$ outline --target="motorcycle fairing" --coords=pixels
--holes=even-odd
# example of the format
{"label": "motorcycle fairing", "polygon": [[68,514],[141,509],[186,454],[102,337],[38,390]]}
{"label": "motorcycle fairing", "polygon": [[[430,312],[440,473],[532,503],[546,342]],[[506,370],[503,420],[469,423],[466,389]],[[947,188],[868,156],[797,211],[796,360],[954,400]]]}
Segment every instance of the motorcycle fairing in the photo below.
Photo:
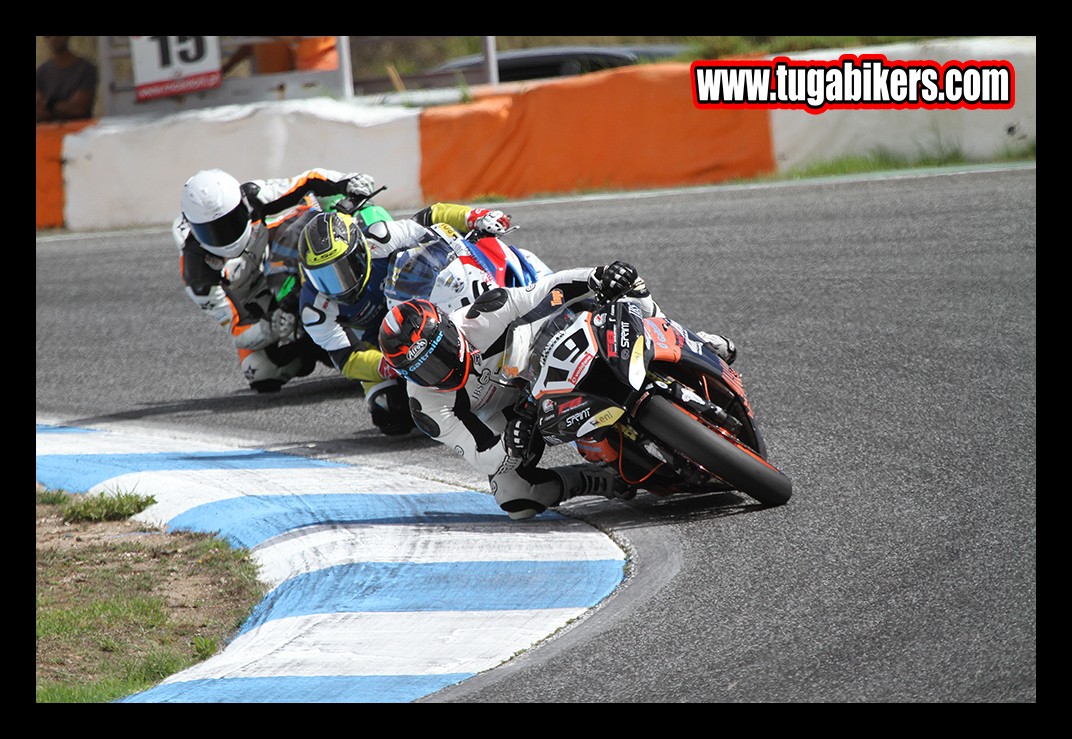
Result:
{"label": "motorcycle fairing", "polygon": [[673,320],[663,317],[645,318],[645,335],[653,345],[654,353],[652,361],[683,365],[702,374],[712,375],[722,379],[728,388],[748,407],[748,400],[739,374],[728,365],[697,336]]}
{"label": "motorcycle fairing", "polygon": [[598,440],[621,418],[625,411],[620,405],[606,398],[578,393],[564,393],[545,397],[539,400],[537,419],[537,423],[541,433],[550,441],[551,436],[560,443],[575,440],[580,437],[586,437],[592,440]]}

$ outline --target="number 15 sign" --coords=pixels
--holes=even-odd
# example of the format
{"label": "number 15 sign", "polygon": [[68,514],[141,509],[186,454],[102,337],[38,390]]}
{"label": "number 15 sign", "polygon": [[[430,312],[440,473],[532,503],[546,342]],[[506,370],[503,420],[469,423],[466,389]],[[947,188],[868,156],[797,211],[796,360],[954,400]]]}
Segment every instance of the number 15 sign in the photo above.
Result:
{"label": "number 15 sign", "polygon": [[130,40],[136,97],[139,102],[161,97],[179,95],[219,87],[222,83],[219,42],[219,36],[130,36]]}

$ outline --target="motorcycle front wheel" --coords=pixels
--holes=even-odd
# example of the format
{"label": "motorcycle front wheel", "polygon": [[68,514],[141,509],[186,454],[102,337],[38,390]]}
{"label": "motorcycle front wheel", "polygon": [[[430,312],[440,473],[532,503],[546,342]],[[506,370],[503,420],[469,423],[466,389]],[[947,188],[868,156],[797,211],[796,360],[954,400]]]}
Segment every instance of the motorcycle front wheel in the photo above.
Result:
{"label": "motorcycle front wheel", "polygon": [[638,413],[636,419],[640,427],[689,460],[733,486],[737,490],[768,506],[778,506],[788,502],[792,494],[792,483],[790,478],[746,446],[709,426],[688,410],[661,396],[651,396]]}

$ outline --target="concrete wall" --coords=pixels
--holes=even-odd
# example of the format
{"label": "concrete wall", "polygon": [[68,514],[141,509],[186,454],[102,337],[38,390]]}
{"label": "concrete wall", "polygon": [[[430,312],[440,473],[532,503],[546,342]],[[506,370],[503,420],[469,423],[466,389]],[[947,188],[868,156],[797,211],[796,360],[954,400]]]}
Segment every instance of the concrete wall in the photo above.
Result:
{"label": "concrete wall", "polygon": [[1036,92],[1035,37],[990,37],[976,39],[869,47],[865,50],[822,50],[808,53],[807,58],[834,59],[845,53],[883,54],[889,60],[928,60],[944,63],[948,61],[1001,60],[1011,62],[1015,71],[1016,105],[1008,110],[943,109],[867,110],[832,109],[817,115],[795,110],[771,110],[772,140],[778,171],[786,171],[811,163],[849,156],[864,156],[879,149],[908,158],[937,155],[957,150],[970,159],[985,161],[1035,141],[1036,121]]}
{"label": "concrete wall", "polygon": [[422,107],[324,99],[236,105],[164,116],[107,117],[88,123],[38,126],[38,229],[60,227],[78,231],[168,224],[178,211],[181,184],[199,168],[220,167],[243,179],[292,176],[311,167],[370,172],[389,189],[376,200],[390,210],[409,210],[437,200],[468,202],[478,198],[516,198],[599,189],[636,189],[708,184],[787,171],[811,163],[882,150],[909,157],[957,151],[982,162],[1035,141],[1035,37],[995,37],[925,44],[802,52],[793,58],[835,60],[842,54],[882,53],[892,60],[1008,60],[1015,67],[1015,106],[1007,110],[828,110],[820,114],[784,109],[700,109],[693,105],[689,63],[646,65],[554,80],[473,89],[475,101]]}

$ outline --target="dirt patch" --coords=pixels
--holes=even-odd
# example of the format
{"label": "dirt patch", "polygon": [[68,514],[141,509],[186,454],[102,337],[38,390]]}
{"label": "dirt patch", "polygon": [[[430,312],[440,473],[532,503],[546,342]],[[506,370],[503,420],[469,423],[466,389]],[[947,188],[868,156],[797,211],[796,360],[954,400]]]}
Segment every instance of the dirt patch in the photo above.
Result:
{"label": "dirt patch", "polygon": [[66,550],[83,547],[92,544],[111,543],[135,538],[149,546],[165,546],[170,540],[170,535],[162,530],[154,530],[141,523],[129,519],[116,521],[84,522],[65,522],[58,506],[37,504],[37,549]]}
{"label": "dirt patch", "polygon": [[101,521],[65,521],[61,505],[36,504],[37,556],[37,683],[40,703],[42,686],[85,686],[135,678],[153,683],[223,650],[266,591],[247,552],[236,550],[208,534],[189,532],[169,532],[130,519]]}

